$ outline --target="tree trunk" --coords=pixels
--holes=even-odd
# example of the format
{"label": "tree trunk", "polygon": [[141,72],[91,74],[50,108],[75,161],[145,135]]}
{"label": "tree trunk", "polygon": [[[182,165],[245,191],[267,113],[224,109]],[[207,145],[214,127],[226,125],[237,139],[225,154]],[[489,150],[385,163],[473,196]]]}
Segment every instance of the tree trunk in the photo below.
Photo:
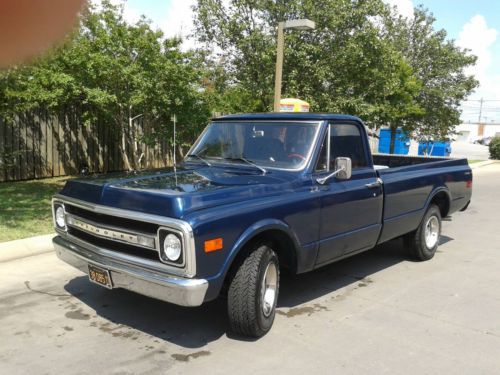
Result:
{"label": "tree trunk", "polygon": [[391,133],[390,146],[389,153],[392,154],[394,153],[395,143],[396,139],[396,135],[397,127],[390,126]]}
{"label": "tree trunk", "polygon": [[137,140],[136,142],[137,137],[136,130],[134,124],[134,119],[132,116],[132,108],[133,107],[129,106],[128,111],[128,129],[129,141],[131,145],[132,153],[132,160],[133,168],[137,170],[137,157],[138,159],[137,153],[138,149],[137,148]]}
{"label": "tree trunk", "polygon": [[131,126],[131,121],[130,110],[129,108],[128,119],[128,128],[126,127],[122,127],[122,146],[121,144],[122,151],[122,155],[125,166],[125,168],[129,170],[130,171],[133,169],[130,163],[127,150],[128,138],[128,134],[126,133],[130,132]]}

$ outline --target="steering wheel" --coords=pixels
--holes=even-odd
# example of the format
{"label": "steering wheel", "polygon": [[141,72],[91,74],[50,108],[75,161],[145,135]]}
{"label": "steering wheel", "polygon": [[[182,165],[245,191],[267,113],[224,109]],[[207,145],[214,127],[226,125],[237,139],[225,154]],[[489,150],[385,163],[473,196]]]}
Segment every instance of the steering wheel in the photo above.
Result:
{"label": "steering wheel", "polygon": [[288,158],[297,158],[303,160],[301,161],[305,161],[306,160],[305,156],[303,156],[302,154],[294,153],[293,153],[288,155]]}

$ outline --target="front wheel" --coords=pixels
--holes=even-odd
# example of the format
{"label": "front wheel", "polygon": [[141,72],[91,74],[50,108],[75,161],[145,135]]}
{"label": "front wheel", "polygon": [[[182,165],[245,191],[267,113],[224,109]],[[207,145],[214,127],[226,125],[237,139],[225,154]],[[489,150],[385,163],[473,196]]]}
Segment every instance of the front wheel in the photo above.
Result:
{"label": "front wheel", "polygon": [[264,244],[255,247],[239,266],[229,286],[228,297],[228,312],[230,325],[233,332],[252,337],[260,337],[269,331],[274,321],[277,301],[279,290],[279,263],[276,255],[272,248]]}
{"label": "front wheel", "polygon": [[405,236],[405,244],[411,256],[418,260],[423,261],[431,259],[434,255],[438,247],[439,243],[442,223],[441,220],[441,216],[439,208],[435,205],[430,205],[422,220],[422,221],[416,231],[410,233]]}

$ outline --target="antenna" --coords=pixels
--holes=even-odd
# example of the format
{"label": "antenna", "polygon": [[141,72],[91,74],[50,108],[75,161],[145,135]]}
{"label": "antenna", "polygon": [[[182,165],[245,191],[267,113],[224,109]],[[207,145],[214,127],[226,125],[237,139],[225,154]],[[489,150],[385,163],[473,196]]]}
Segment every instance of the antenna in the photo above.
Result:
{"label": "antenna", "polygon": [[175,113],[171,116],[171,120],[173,123],[173,162],[174,172],[176,172],[176,120],[177,122]]}

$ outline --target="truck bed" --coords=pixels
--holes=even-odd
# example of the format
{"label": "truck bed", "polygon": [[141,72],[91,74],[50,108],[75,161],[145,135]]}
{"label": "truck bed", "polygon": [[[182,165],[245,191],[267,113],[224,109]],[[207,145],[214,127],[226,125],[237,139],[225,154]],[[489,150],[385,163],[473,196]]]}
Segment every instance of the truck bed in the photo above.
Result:
{"label": "truck bed", "polygon": [[466,158],[458,159],[439,157],[406,156],[398,155],[374,154],[373,159],[378,176],[383,181],[384,203],[382,220],[383,228],[378,243],[384,242],[417,228],[431,200],[435,199],[440,205],[442,216],[447,216],[466,207],[471,197],[471,190],[472,174]]}
{"label": "truck bed", "polygon": [[445,157],[423,156],[396,155],[389,154],[372,154],[374,165],[379,167],[386,168],[384,167],[393,168],[428,163],[433,163],[439,161],[443,161],[456,160],[458,159],[449,158]]}

